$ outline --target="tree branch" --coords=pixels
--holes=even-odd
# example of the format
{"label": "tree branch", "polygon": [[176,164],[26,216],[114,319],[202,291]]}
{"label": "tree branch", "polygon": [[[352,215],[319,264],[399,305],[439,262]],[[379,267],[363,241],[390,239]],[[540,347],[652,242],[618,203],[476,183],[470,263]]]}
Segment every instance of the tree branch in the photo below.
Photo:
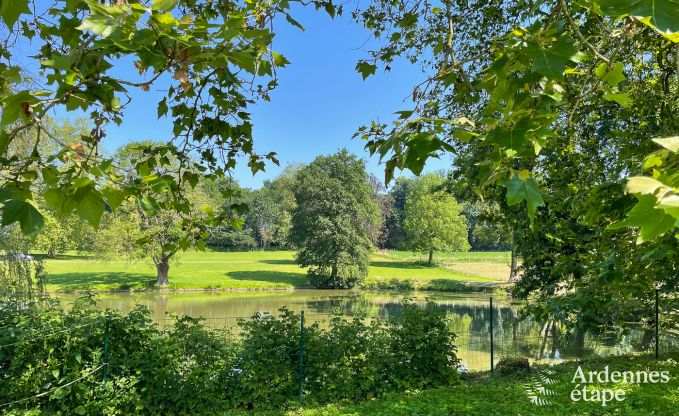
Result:
{"label": "tree branch", "polygon": [[569,10],[565,0],[559,0],[560,8],[569,25],[574,32],[576,36],[596,57],[604,62],[610,66],[610,59],[609,59],[603,55],[589,42],[586,39],[579,29],[577,23],[573,19],[569,12]]}

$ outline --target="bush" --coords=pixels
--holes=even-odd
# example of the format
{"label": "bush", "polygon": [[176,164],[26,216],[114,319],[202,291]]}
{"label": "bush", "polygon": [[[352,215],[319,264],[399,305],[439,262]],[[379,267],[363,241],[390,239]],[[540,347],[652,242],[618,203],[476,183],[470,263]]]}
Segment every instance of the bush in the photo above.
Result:
{"label": "bush", "polygon": [[[369,320],[362,316],[351,318],[333,317],[326,329],[317,324],[305,325],[304,350],[300,349],[300,315],[283,308],[277,316],[258,314],[247,320],[239,320],[239,336],[204,328],[199,319],[181,317],[171,326],[159,327],[152,321],[148,310],[140,305],[125,315],[109,310],[109,352],[108,383],[102,383],[104,325],[107,313],[96,309],[90,297],[79,299],[70,311],[64,313],[56,302],[49,301],[20,309],[8,304],[0,304],[0,377],[4,387],[0,391],[0,404],[29,398],[4,410],[31,409],[32,414],[127,414],[131,415],[214,414],[233,409],[283,409],[296,406],[302,381],[305,401],[322,403],[346,399],[355,400],[380,396],[388,392],[451,384],[457,377],[454,335],[449,329],[444,313],[429,305],[425,308],[407,304],[400,315],[389,320]],[[34,396],[51,390],[50,394],[39,397]],[[304,356],[300,367],[300,350]]]}
{"label": "bush", "polygon": [[528,359],[521,357],[505,357],[500,359],[496,366],[497,373],[503,376],[522,374],[527,373],[530,369],[530,365]]}
{"label": "bush", "polygon": [[207,246],[215,250],[230,251],[246,251],[253,250],[256,246],[256,242],[248,229],[233,229],[225,227],[219,227],[212,231],[206,242]]}

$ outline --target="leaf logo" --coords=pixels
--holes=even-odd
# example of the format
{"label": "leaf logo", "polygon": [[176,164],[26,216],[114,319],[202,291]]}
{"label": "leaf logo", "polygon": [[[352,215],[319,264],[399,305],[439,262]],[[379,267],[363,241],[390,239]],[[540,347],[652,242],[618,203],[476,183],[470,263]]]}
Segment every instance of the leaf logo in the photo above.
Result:
{"label": "leaf logo", "polygon": [[531,404],[538,406],[544,406],[549,405],[552,403],[548,398],[557,394],[553,391],[546,387],[546,385],[551,385],[556,383],[555,379],[551,378],[556,372],[550,369],[542,369],[537,372],[537,374],[531,377],[528,383],[523,384],[524,389],[528,397]]}

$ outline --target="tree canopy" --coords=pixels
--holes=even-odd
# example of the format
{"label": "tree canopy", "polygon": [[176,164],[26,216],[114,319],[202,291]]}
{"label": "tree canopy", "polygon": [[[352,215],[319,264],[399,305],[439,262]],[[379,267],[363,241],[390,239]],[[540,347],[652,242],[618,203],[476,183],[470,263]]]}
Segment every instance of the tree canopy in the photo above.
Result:
{"label": "tree canopy", "polygon": [[351,288],[361,281],[367,276],[370,252],[374,248],[369,230],[379,219],[378,206],[372,198],[373,190],[366,172],[364,162],[344,149],[334,155],[317,157],[314,161],[300,170],[297,174],[294,192],[296,206],[292,213],[292,227],[290,238],[298,250],[296,258],[298,264],[309,269],[310,280],[316,287],[331,288]]}
{"label": "tree canopy", "polygon": [[[254,151],[248,106],[259,99],[268,100],[270,91],[277,86],[276,70],[289,63],[284,56],[271,49],[274,23],[302,27],[290,14],[291,1],[258,2],[187,0],[127,0],[108,2],[93,0],[60,0],[53,2],[14,0],[0,4],[0,32],[4,38],[0,48],[0,101],[2,105],[0,124],[0,200],[3,226],[17,222],[26,235],[35,236],[45,224],[44,217],[36,202],[41,197],[58,217],[74,211],[94,226],[98,225],[104,212],[117,209],[126,200],[133,200],[150,216],[160,208],[187,213],[192,202],[183,195],[187,187],[195,187],[201,177],[224,179],[239,158],[244,158],[252,173],[262,170],[266,161],[277,162],[274,152],[259,154]],[[123,124],[134,90],[148,91],[152,88],[166,91],[154,110],[159,118],[170,117],[173,124],[172,137],[158,138],[164,145],[146,148],[132,166],[122,167],[101,151],[108,123]],[[86,113],[92,124],[91,130],[81,135],[77,142],[67,143],[47,126],[48,114]],[[14,45],[30,44],[35,53],[22,58],[33,61],[41,70],[38,74],[28,73],[16,64]],[[8,153],[8,149],[27,131],[34,132],[28,153]],[[333,15],[342,9],[322,0],[310,2]],[[139,75],[124,79],[116,69],[122,66],[133,68]],[[30,186],[39,176],[46,185],[41,190]],[[138,179],[134,181],[123,181],[132,170]],[[172,174],[158,174],[172,168]],[[171,168],[170,159],[179,162]],[[158,194],[170,195],[159,200]]]}
{"label": "tree canopy", "polygon": [[429,253],[428,265],[433,264],[433,251],[466,251],[470,247],[467,236],[467,225],[460,206],[452,195],[443,189],[444,179],[434,173],[430,173],[415,180],[406,201],[404,226],[408,245],[414,250],[424,251]]}

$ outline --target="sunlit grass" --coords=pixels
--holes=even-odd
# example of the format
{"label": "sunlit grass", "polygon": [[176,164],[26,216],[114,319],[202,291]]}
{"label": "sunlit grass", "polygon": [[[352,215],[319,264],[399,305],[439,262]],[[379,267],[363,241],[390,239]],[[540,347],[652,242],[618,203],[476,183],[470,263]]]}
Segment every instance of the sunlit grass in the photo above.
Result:
{"label": "sunlit grass", "polygon": [[[253,252],[190,252],[180,254],[170,268],[170,289],[215,289],[229,290],[309,288],[305,271],[294,263],[294,251]],[[49,276],[48,291],[103,290],[140,290],[152,288],[155,281],[155,268],[149,260],[134,262],[122,258],[111,261],[99,261],[95,257],[81,256],[63,256],[59,258],[46,260],[46,266]],[[465,271],[446,266],[429,267],[416,259],[400,258],[395,255],[373,255],[367,282],[375,282],[396,280],[425,282],[436,280],[491,283],[499,280],[489,273],[484,275],[482,270],[483,260],[479,258],[476,274],[472,269]],[[490,267],[497,263],[489,262]]]}

